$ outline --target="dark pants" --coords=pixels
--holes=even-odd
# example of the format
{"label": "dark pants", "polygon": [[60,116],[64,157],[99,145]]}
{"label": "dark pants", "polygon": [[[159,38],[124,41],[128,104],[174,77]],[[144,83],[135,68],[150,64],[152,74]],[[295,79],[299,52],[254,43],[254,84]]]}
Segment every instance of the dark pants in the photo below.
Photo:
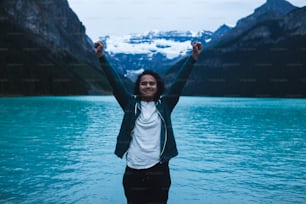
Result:
{"label": "dark pants", "polygon": [[161,164],[160,163],[148,169],[138,170],[127,167],[126,168],[123,179],[123,184],[126,198],[128,204],[146,204],[150,203],[159,204],[166,204],[168,199],[168,194],[171,183],[169,168],[168,163],[169,162]]}

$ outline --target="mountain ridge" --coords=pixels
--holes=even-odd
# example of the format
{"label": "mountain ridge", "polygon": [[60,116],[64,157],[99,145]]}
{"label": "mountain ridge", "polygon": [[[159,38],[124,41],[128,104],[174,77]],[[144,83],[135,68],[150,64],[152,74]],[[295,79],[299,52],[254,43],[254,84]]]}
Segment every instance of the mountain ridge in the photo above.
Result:
{"label": "mountain ridge", "polygon": [[[226,96],[294,97],[305,97],[306,72],[305,51],[306,22],[305,7],[298,8],[283,0],[268,0],[265,4],[255,9],[253,14],[240,19],[234,28],[223,24],[214,32],[202,30],[196,33],[189,31],[166,31],[162,32],[152,31],[143,35],[134,34],[122,40],[127,51],[135,50],[128,53],[115,41],[111,42],[113,36],[105,36],[100,39],[106,42],[106,55],[110,62],[131,90],[136,76],[141,71],[148,68],[158,71],[168,82],[172,82],[180,66],[191,51],[191,42],[196,39],[202,42],[204,49],[184,89],[183,95]],[[0,95],[63,95],[109,94],[111,90],[92,48],[94,44],[86,34],[86,30],[84,26],[70,8],[66,0],[54,2],[46,0],[36,1],[2,0],[0,4],[0,24],[1,28],[0,39],[1,64],[0,81]]]}
{"label": "mountain ridge", "polygon": [[0,59],[1,66],[0,79],[0,95],[74,95],[109,92],[110,88],[100,68],[98,60],[94,53],[88,37],[85,32],[85,28],[79,20],[75,13],[71,10],[66,0],[53,2],[46,0],[37,1],[31,0],[26,1],[12,0],[3,0],[0,2],[1,24],[0,44],[2,49]]}
{"label": "mountain ridge", "polygon": [[196,32],[186,31],[178,31],[174,30],[170,31],[154,31],[142,34],[132,34],[118,37],[114,36],[108,36],[100,37],[100,40],[104,42],[106,48],[105,50],[109,57],[110,64],[114,66],[120,74],[128,76],[131,80],[135,80],[138,70],[151,69],[160,73],[163,74],[168,70],[170,66],[176,63],[187,55],[191,53],[192,47],[192,42],[196,40],[205,45],[209,43],[212,40],[218,38],[230,30],[229,26],[224,25],[214,32],[204,30]]}
{"label": "mountain ridge", "polygon": [[[302,21],[306,16],[306,7],[301,8],[296,8],[277,18],[272,17],[263,21],[261,20],[249,28],[244,30],[238,35],[232,35],[230,32],[239,29],[239,24],[216,43],[203,53],[199,62],[206,65],[200,68],[196,68],[192,74],[189,82],[184,93],[188,95],[236,96],[259,97],[306,97],[306,61],[304,57],[305,53],[306,31],[305,27],[306,21]],[[201,89],[195,89],[200,86],[204,87]]]}

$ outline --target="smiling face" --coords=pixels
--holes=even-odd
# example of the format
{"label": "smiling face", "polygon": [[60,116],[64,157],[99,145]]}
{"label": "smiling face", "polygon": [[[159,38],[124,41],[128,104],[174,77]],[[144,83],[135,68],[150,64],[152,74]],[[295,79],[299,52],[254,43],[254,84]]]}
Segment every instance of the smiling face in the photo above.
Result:
{"label": "smiling face", "polygon": [[154,99],[154,97],[157,92],[157,82],[155,78],[152,75],[146,74],[140,78],[139,89],[139,91],[141,96],[141,100],[148,101],[153,101]]}

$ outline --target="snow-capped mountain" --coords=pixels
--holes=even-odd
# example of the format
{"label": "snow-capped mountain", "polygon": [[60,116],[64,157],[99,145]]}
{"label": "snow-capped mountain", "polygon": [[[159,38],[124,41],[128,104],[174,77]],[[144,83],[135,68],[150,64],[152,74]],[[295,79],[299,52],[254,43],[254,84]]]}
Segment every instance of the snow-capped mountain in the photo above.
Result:
{"label": "snow-capped mountain", "polygon": [[186,31],[166,31],[168,32],[151,31],[151,32],[140,34],[133,34],[122,36],[108,36],[100,37],[100,40],[104,42],[105,46],[105,50],[108,56],[108,60],[118,72],[132,80],[135,80],[136,76],[145,69],[151,69],[157,71],[162,74],[166,72],[171,66],[190,53],[192,48],[192,42],[197,40],[205,44],[209,42],[213,37],[214,33],[209,31],[194,32]]}

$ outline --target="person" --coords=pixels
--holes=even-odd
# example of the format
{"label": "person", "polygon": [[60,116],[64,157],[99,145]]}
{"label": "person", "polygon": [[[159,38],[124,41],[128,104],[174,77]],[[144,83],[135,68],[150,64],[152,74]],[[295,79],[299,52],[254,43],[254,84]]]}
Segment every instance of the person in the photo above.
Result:
{"label": "person", "polygon": [[108,62],[105,56],[103,43],[99,41],[94,44],[96,54],[99,58],[103,70],[113,90],[113,94],[124,112],[124,114],[115,149],[115,154],[121,158],[126,155],[126,166],[123,178],[123,187],[128,204],[137,203],[141,204],[150,203],[167,203],[169,190],[171,182],[169,167],[169,160],[178,154],[177,148],[171,123],[171,113],[178,102],[180,96],[183,88],[202,49],[202,45],[199,41],[192,44],[192,55],[188,57],[180,69],[175,81],[166,92],[162,78],[155,72],[151,70],[146,70],[139,75],[135,83],[134,94],[129,94],[119,76]]}

